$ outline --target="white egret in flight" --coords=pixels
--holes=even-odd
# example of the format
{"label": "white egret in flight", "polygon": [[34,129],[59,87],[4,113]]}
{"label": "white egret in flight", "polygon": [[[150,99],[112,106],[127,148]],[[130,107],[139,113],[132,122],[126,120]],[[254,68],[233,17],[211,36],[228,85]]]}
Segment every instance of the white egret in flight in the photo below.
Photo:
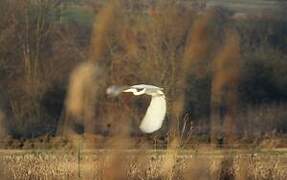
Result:
{"label": "white egret in flight", "polygon": [[152,133],[158,130],[162,127],[163,122],[165,118],[166,110],[166,101],[165,96],[163,92],[163,88],[157,87],[157,86],[142,84],[138,84],[140,85],[126,86],[111,86],[107,89],[106,93],[109,95],[116,96],[123,92],[130,92],[134,95],[136,96],[145,94],[151,96],[151,101],[149,107],[148,107],[144,117],[140,124],[140,129],[145,133]]}

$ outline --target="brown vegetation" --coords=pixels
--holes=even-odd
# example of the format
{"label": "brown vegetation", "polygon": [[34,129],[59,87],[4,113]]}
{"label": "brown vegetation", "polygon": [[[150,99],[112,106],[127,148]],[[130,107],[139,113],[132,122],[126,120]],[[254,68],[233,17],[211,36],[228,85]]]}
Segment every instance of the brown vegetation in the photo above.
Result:
{"label": "brown vegetation", "polygon": [[[111,1],[100,5],[90,2],[91,6],[63,1],[3,0],[0,4],[0,125],[0,136],[11,135],[4,144],[6,148],[25,149],[72,149],[78,156],[71,156],[72,162],[57,164],[56,169],[44,169],[45,174],[33,174],[34,170],[24,169],[34,160],[26,159],[16,170],[27,178],[47,176],[52,172],[80,177],[82,171],[97,170],[93,177],[108,177],[114,179],[129,177],[137,179],[154,178],[172,179],[183,178],[221,179],[270,178],[286,177],[281,168],[271,170],[267,163],[261,171],[260,160],[247,155],[248,163],[240,158],[220,155],[203,161],[201,157],[185,156],[181,154],[185,149],[206,146],[200,143],[227,144],[226,148],[231,146],[260,145],[265,148],[286,147],[286,143],[283,139],[287,131],[286,118],[287,87],[286,48],[282,39],[286,38],[286,21],[237,19],[231,18],[233,13],[223,8],[202,9],[201,13],[176,1],[158,1],[151,5],[142,2],[126,1]],[[151,135],[144,135],[139,132],[138,125],[149,101],[148,97],[131,97],[127,95],[112,99],[105,96],[105,89],[110,85],[130,85],[139,83],[154,84],[164,88],[168,103],[168,112],[164,126],[159,132]],[[97,157],[99,161],[89,166],[82,158],[91,161],[91,157],[82,156],[82,149],[101,148],[114,150],[105,156]],[[126,162],[124,153],[120,149],[139,149],[134,157]],[[91,21],[87,23],[83,22],[83,12],[72,12],[78,8],[87,8]],[[166,148],[161,155],[158,150],[150,156],[146,156],[148,149]],[[11,164],[18,160],[12,156],[4,160]],[[13,168],[8,169],[12,174],[17,173]],[[280,163],[269,159],[275,166]],[[270,174],[264,174],[265,168]],[[68,169],[62,171],[63,166]],[[253,168],[247,169],[247,165]]]}
{"label": "brown vegetation", "polygon": [[211,107],[212,115],[211,119],[212,127],[211,137],[214,143],[215,142],[220,133],[220,129],[223,129],[223,133],[226,138],[226,143],[232,144],[235,138],[236,126],[235,128],[238,108],[238,86],[240,74],[240,50],[239,37],[237,33],[235,32],[228,31],[224,42],[224,46],[222,50],[218,54],[215,58],[213,64],[213,75],[211,93]]}
{"label": "brown vegetation", "polygon": [[[271,179],[282,180],[286,178],[286,167],[284,163],[285,159],[284,155],[272,155],[266,156],[265,152],[241,152],[240,154],[231,156],[225,156],[215,151],[201,151],[201,153],[182,153],[175,158],[176,166],[172,167],[168,173],[164,171],[162,164],[167,154],[159,151],[152,152],[146,151],[146,153],[141,155],[141,160],[133,158],[136,152],[130,151],[122,151],[116,166],[110,156],[111,151],[101,152],[83,152],[80,154],[70,151],[58,151],[44,152],[36,151],[34,152],[17,152],[12,152],[4,154],[1,152],[0,160],[1,176],[2,179],[35,179],[39,178],[52,179],[78,179],[76,178],[85,179],[213,179],[217,180],[224,179]],[[105,168],[113,163],[113,169]],[[112,177],[119,174],[120,176]]]}

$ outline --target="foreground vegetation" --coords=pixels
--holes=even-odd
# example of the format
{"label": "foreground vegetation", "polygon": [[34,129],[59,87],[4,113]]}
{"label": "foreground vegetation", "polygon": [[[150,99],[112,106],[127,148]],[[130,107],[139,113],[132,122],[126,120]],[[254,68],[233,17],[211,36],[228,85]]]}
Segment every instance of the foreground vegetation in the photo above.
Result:
{"label": "foreground vegetation", "polygon": [[28,151],[23,152],[11,151],[2,151],[0,156],[1,176],[2,179],[79,179],[199,179],[239,179],[237,180],[249,179],[262,180],[260,179],[277,180],[286,179],[287,175],[286,166],[286,151],[252,151],[248,150],[240,151],[219,151],[207,149],[201,149],[200,152],[192,151],[181,151],[173,150],[165,151],[156,150],[154,151],[142,149],[144,150],[124,150],[84,151]]}

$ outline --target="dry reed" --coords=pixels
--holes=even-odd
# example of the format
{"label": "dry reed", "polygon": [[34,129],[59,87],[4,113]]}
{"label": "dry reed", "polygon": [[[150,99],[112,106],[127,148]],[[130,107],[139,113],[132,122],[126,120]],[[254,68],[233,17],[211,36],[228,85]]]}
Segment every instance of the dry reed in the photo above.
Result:
{"label": "dry reed", "polygon": [[[69,89],[66,102],[66,107],[67,119],[71,114],[73,117],[71,118],[77,119],[84,122],[85,133],[93,133],[95,129],[95,110],[99,94],[103,95],[102,91],[105,85],[105,76],[104,74],[105,70],[103,66],[103,62],[99,61],[104,58],[104,54],[107,52],[108,46],[107,48],[108,32],[110,31],[115,14],[116,8],[116,4],[113,0],[103,8],[101,10],[98,14],[94,24],[90,48],[89,63],[84,63],[77,67],[71,75]],[[66,124],[67,120],[65,120],[65,126],[70,126]]]}
{"label": "dry reed", "polygon": [[213,62],[213,76],[212,83],[211,96],[212,126],[211,124],[212,132],[212,141],[216,143],[216,139],[220,137],[221,121],[224,121],[223,125],[224,129],[223,133],[227,143],[232,143],[235,137],[235,125],[237,113],[237,107],[238,99],[237,101],[238,91],[237,93],[239,80],[240,70],[240,53],[239,38],[238,34],[234,31],[227,31],[223,49],[219,51]]}
{"label": "dry reed", "polygon": [[116,15],[118,12],[120,8],[118,2],[112,0],[106,4],[100,11],[97,15],[97,16],[94,22],[92,36],[90,47],[89,60],[94,63],[97,63],[102,65],[108,62],[102,62],[99,60],[105,61],[107,61],[103,59],[108,51],[109,46],[108,42],[110,33],[115,25],[116,21],[115,22]]}
{"label": "dry reed", "polygon": [[5,122],[6,120],[5,115],[0,108],[0,137],[4,137],[3,136],[5,137],[7,135],[7,131],[5,126]]}

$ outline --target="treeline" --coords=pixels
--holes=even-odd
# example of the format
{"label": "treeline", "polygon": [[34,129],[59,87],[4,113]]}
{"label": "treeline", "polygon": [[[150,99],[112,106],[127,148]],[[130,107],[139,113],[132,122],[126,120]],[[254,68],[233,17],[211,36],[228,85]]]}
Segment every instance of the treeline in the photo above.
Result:
{"label": "treeline", "polygon": [[[91,30],[91,25],[81,24],[73,20],[68,8],[63,1],[33,0],[24,1],[12,0],[2,0],[0,6],[1,10],[0,27],[0,42],[1,46],[0,51],[0,56],[1,90],[5,92],[6,101],[3,106],[3,111],[6,111],[7,119],[4,126],[8,127],[12,134],[16,136],[35,136],[45,133],[51,133],[57,126],[57,120],[62,110],[67,79],[74,66],[86,58],[86,54]],[[53,98],[49,98],[50,94],[52,94]]]}
{"label": "treeline", "polygon": [[[255,18],[250,17],[234,18],[234,12],[218,7],[198,13],[196,11],[168,1],[153,4],[143,13],[138,12],[134,14],[123,9],[132,7],[138,9],[132,2],[122,3],[116,11],[112,23],[104,41],[105,53],[94,62],[103,65],[106,76],[105,81],[99,91],[103,92],[108,85],[115,84],[133,84],[142,83],[153,84],[164,87],[168,98],[169,104],[168,122],[170,126],[180,119],[188,119],[194,127],[194,134],[208,134],[214,131],[216,135],[223,133],[222,126],[232,127],[232,134],[251,136],[259,136],[269,133],[287,133],[287,115],[286,111],[287,91],[287,60],[286,56],[287,28],[287,23],[283,16],[274,18],[267,17]],[[100,26],[97,22],[97,13],[104,6],[100,3],[90,1],[78,2],[39,0],[1,0],[0,5],[0,106],[6,118],[2,118],[2,130],[16,137],[30,137],[46,134],[55,134],[61,117],[63,113],[66,94],[70,74],[77,65],[94,57],[97,50],[92,48],[102,48],[99,44],[93,44],[93,29]],[[111,133],[116,118],[136,120],[140,119],[140,115],[130,115],[130,111],[136,114],[142,114],[146,109],[136,100],[125,99],[116,101],[116,107],[112,101],[101,95],[100,100],[95,106],[96,115],[95,132]],[[124,104],[126,110],[114,110]],[[187,113],[189,118],[185,118]],[[225,121],[226,116],[229,120]]]}

